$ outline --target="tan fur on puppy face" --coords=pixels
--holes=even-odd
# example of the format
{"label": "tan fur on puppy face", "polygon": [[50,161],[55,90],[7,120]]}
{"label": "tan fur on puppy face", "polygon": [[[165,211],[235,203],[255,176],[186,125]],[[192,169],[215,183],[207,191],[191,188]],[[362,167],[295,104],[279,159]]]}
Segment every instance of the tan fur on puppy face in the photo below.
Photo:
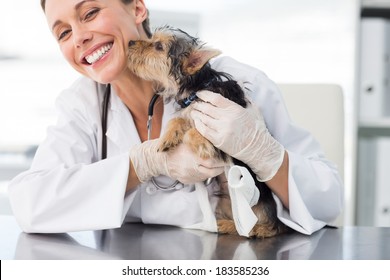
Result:
{"label": "tan fur on puppy face", "polygon": [[151,81],[156,81],[160,82],[156,86],[156,91],[159,91],[163,89],[170,89],[173,96],[177,90],[177,84],[172,79],[171,75],[169,75],[172,64],[172,60],[169,58],[168,53],[172,40],[172,36],[161,33],[155,33],[151,39],[143,41],[134,41],[129,44],[128,66],[135,74],[143,79]]}

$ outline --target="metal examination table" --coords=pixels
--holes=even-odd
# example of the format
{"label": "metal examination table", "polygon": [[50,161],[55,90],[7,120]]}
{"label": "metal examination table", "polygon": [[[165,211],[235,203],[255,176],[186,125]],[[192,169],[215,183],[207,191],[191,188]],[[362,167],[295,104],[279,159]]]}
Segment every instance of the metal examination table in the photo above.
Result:
{"label": "metal examination table", "polygon": [[152,260],[156,259],[179,260],[216,259],[222,260],[227,259],[263,259],[267,260],[284,259],[305,260],[310,259],[321,260],[362,259],[371,260],[390,259],[390,228],[366,227],[357,227],[325,228],[309,236],[298,233],[292,233],[264,239],[248,239],[236,236],[221,235],[197,230],[188,230],[167,226],[136,224],[124,224],[121,228],[107,230],[78,232],[59,234],[27,234],[22,232],[12,216],[0,216],[0,259],[22,259],[26,260],[35,259],[59,259],[90,260],[103,259]]}

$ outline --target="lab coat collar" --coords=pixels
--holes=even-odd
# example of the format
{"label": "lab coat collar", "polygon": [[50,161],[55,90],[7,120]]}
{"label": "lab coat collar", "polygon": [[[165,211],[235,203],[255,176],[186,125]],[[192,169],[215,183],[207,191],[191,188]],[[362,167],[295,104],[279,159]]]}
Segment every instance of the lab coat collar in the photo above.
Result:
{"label": "lab coat collar", "polygon": [[[113,152],[121,153],[129,150],[131,146],[141,143],[132,115],[126,106],[118,96],[112,87],[111,92],[110,105],[108,115],[108,126],[106,135],[108,139],[108,154],[113,156]],[[175,116],[177,105],[173,100],[171,102],[164,104],[164,112],[162,122],[161,136],[165,131],[166,124]]]}

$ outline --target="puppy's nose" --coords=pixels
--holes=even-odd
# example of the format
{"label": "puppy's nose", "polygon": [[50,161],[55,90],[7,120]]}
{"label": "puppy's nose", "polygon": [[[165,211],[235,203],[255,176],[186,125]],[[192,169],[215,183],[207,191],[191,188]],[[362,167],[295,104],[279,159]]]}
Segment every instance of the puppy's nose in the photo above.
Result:
{"label": "puppy's nose", "polygon": [[132,40],[130,42],[129,40],[128,46],[130,47],[136,44],[136,41]]}

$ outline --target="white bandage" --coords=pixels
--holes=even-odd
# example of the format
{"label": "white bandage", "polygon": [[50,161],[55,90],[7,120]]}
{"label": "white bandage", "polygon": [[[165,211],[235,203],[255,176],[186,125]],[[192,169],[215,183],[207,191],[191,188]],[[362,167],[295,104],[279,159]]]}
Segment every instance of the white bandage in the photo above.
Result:
{"label": "white bandage", "polygon": [[250,230],[252,230],[258,219],[254,213],[251,208],[253,206],[259,201],[260,193],[251,175],[247,169],[243,167],[239,166],[232,166],[228,173],[228,187],[231,200],[232,211],[233,215],[233,219],[235,223],[236,229],[239,235],[249,237]]}

